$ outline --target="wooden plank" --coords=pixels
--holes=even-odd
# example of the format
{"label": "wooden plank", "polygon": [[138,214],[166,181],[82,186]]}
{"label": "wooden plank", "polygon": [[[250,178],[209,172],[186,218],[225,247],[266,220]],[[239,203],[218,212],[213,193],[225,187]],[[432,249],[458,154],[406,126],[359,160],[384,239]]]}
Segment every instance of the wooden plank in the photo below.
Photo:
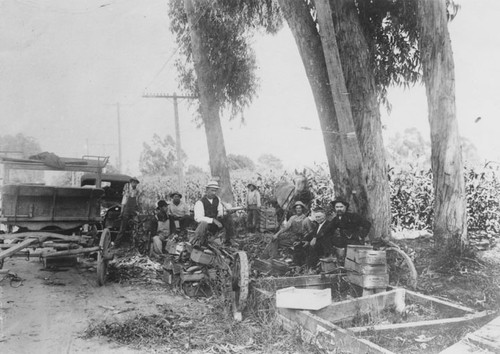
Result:
{"label": "wooden plank", "polygon": [[462,317],[449,318],[414,322],[382,325],[378,325],[348,328],[352,333],[361,334],[368,332],[386,333],[387,332],[396,332],[404,330],[411,330],[425,328],[440,327],[449,325],[462,324],[473,321],[480,320],[486,320],[495,315],[495,311],[485,311],[474,314],[470,314]]}
{"label": "wooden plank", "polygon": [[354,353],[389,354],[393,353],[363,338],[357,338],[350,332],[327,321],[309,311],[305,311],[280,308],[278,311],[278,318],[289,320],[288,324],[292,330],[299,326],[303,330],[307,331],[316,344],[319,344],[330,352],[338,351],[340,349],[344,351],[348,348],[348,353]]}
{"label": "wooden plank", "polygon": [[275,297],[275,293],[271,292],[258,288],[255,288],[254,286],[253,291],[254,291],[260,296],[262,296],[266,298],[273,298]]}
{"label": "wooden plank", "polygon": [[51,238],[63,240],[69,242],[77,242],[81,241],[84,242],[93,237],[89,236],[63,235],[51,232],[37,231],[32,232],[7,234],[0,235],[0,240],[18,239],[27,238],[37,238],[42,237],[45,239],[51,239]]}
{"label": "wooden plank", "polygon": [[302,287],[321,286],[332,284],[335,281],[342,275],[338,274],[323,274],[319,275],[302,276],[292,277],[269,277],[256,279],[252,284],[253,287],[258,288],[264,289],[269,291],[273,291],[284,288],[293,286],[298,288]]}
{"label": "wooden plank", "polygon": [[343,320],[352,318],[360,314],[377,313],[390,306],[395,306],[397,311],[402,311],[405,306],[405,289],[397,289],[394,290],[345,301],[337,302],[323,309],[315,311],[314,314],[324,319],[333,323],[339,322]]}
{"label": "wooden plank", "polygon": [[81,255],[87,253],[95,252],[99,250],[101,246],[96,246],[92,247],[84,248],[84,247],[76,249],[60,251],[52,252],[47,252],[47,251],[42,253],[42,257],[47,258],[51,258],[64,256]]}
{"label": "wooden plank", "polygon": [[494,354],[493,352],[487,351],[486,351],[480,347],[466,340],[462,340],[458,342],[447,348],[439,353],[440,354],[476,354],[480,353],[485,354]]}
{"label": "wooden plank", "polygon": [[34,243],[37,243],[41,241],[37,238],[29,238],[17,244],[4,251],[0,252],[0,260],[2,260],[29,246]]}
{"label": "wooden plank", "polygon": [[473,313],[477,313],[474,309],[463,306],[447,301],[434,297],[421,294],[408,290],[406,290],[406,297],[407,301],[410,301],[425,305],[431,304],[437,308],[443,311],[449,311],[458,315],[462,314]]}
{"label": "wooden plank", "polygon": [[468,340],[479,346],[483,348],[492,350],[497,353],[500,352],[500,317],[497,317],[492,321],[487,324],[478,330],[467,336]]}
{"label": "wooden plank", "polygon": [[267,273],[271,271],[272,270],[272,266],[271,261],[267,260],[255,259],[252,264],[252,269],[255,270],[265,273]]}

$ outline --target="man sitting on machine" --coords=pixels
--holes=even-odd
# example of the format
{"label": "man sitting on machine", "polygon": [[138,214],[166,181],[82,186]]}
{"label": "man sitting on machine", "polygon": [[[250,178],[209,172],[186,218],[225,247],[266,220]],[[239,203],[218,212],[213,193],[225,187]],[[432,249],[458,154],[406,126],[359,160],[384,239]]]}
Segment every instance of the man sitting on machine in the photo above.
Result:
{"label": "man sitting on machine", "polygon": [[202,246],[206,246],[208,242],[208,236],[209,232],[215,234],[225,228],[225,237],[224,244],[227,246],[231,244],[231,239],[234,233],[233,221],[229,209],[224,206],[217,194],[220,189],[219,185],[217,181],[210,181],[206,187],[206,192],[205,196],[196,202],[194,208],[194,220],[199,223],[191,240],[192,243],[196,243]]}

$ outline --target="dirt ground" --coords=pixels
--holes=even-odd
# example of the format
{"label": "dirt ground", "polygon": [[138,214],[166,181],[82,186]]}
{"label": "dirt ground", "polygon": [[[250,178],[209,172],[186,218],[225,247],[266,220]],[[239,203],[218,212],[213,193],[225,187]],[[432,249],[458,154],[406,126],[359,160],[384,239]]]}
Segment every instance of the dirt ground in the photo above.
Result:
{"label": "dirt ground", "polygon": [[144,349],[136,350],[109,342],[105,339],[85,339],[79,338],[92,321],[111,320],[120,320],[139,313],[144,314],[154,313],[157,308],[163,306],[190,308],[195,312],[204,307],[202,303],[174,295],[163,288],[154,289],[150,287],[125,285],[110,283],[103,287],[97,286],[95,269],[82,262],[75,266],[61,268],[50,271],[44,269],[43,264],[36,260],[27,261],[21,258],[14,258],[6,261],[3,268],[15,273],[21,278],[22,282],[11,282],[6,277],[0,284],[0,353],[145,353]]}
{"label": "dirt ground", "polygon": [[[95,262],[82,262],[75,266],[47,269],[37,260],[28,261],[22,258],[13,258],[6,261],[3,267],[20,276],[22,282],[10,282],[10,278],[0,275],[0,353],[144,353],[155,350],[141,348],[136,350],[101,337],[83,339],[82,335],[89,326],[103,321],[122,322],[137,315],[147,315],[155,313],[164,308],[181,309],[193,319],[202,319],[206,310],[211,307],[210,302],[199,301],[176,295],[163,285],[127,285],[109,282],[105,287],[97,287]],[[413,255],[419,275],[419,284],[417,291],[471,307],[479,311],[487,309],[499,310],[500,306],[500,242],[486,252],[479,252],[475,259],[464,258],[450,269],[433,267],[430,260],[443,256],[431,254],[432,244],[428,239],[400,242],[407,253]],[[272,344],[280,336],[281,340],[290,342],[292,337],[285,337],[279,332],[273,332],[264,345],[260,344],[252,350],[239,349],[238,352],[269,352],[261,348],[273,348]],[[284,352],[312,352],[297,344],[294,350]],[[248,340],[257,343],[262,333],[257,332]],[[228,336],[228,345],[234,345],[242,341]],[[238,329],[235,324],[227,324],[234,329]],[[211,335],[218,335],[223,332],[214,331]],[[248,327],[241,327],[240,332]],[[226,337],[220,338],[225,343]]]}

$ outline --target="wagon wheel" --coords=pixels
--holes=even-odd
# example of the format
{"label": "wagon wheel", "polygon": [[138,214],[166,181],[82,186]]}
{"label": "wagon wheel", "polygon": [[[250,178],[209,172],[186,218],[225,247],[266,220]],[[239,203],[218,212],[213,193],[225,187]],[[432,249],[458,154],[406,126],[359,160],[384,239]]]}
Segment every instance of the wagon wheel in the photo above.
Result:
{"label": "wagon wheel", "polygon": [[392,285],[402,287],[411,288],[415,290],[417,286],[418,274],[412,260],[403,250],[398,247],[388,247],[386,250],[388,271],[389,273],[389,283]]}
{"label": "wagon wheel", "polygon": [[232,270],[232,290],[234,291],[233,308],[233,312],[236,318],[238,315],[241,319],[241,311],[245,308],[249,290],[249,265],[247,255],[244,251],[238,251],[235,255]]}
{"label": "wagon wheel", "polygon": [[111,241],[111,235],[110,230],[107,228],[102,231],[99,245],[101,249],[98,251],[97,262],[97,281],[99,286],[105,285],[108,263],[112,256],[110,253]]}

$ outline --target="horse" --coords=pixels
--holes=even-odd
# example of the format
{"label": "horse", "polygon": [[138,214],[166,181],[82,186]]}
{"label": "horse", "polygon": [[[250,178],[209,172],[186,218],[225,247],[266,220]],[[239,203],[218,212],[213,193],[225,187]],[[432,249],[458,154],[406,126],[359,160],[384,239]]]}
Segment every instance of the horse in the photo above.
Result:
{"label": "horse", "polygon": [[275,202],[277,209],[277,216],[280,223],[289,218],[293,213],[292,207],[297,201],[301,201],[303,203],[310,209],[314,196],[314,195],[310,189],[309,181],[305,169],[301,172],[295,171],[295,175],[292,182],[282,176],[280,180],[276,185],[274,190]]}

